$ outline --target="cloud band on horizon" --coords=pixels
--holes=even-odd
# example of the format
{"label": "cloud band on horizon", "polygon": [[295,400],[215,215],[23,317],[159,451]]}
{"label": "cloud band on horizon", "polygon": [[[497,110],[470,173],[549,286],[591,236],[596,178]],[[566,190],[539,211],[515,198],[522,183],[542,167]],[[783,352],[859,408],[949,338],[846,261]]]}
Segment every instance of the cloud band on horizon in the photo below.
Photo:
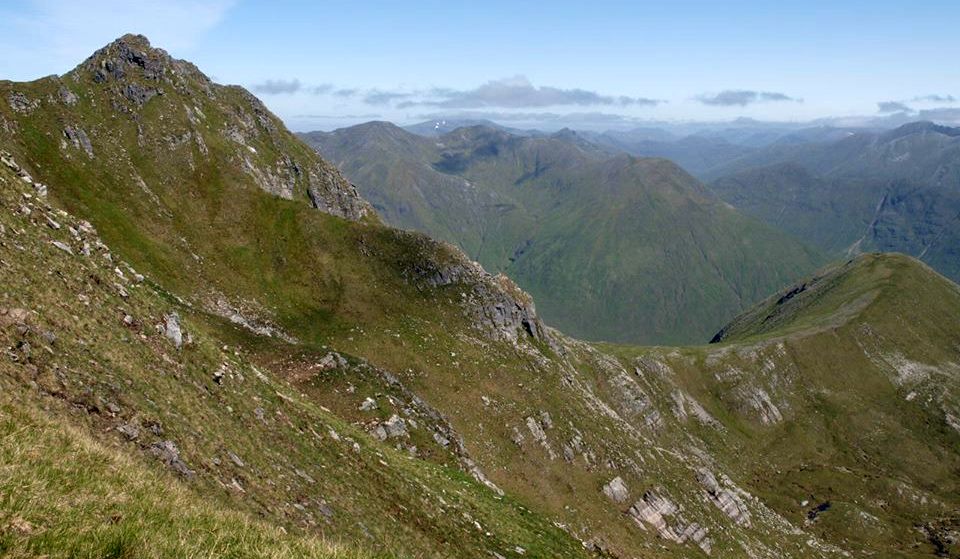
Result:
{"label": "cloud band on horizon", "polygon": [[429,107],[450,109],[505,108],[511,109],[562,106],[615,106],[622,107],[655,106],[668,101],[657,99],[619,95],[605,95],[594,91],[578,88],[567,89],[549,86],[535,86],[526,76],[519,75],[509,78],[489,81],[473,89],[461,90],[437,87],[420,91],[393,91],[377,89],[336,89],[330,83],[306,88],[299,80],[269,79],[249,86],[256,93],[270,95],[284,95],[302,93],[317,95],[334,95],[342,97],[355,97],[369,105],[393,105],[398,109],[417,107]]}
{"label": "cloud band on horizon", "polygon": [[696,97],[696,100],[705,105],[727,107],[737,106],[742,107],[756,103],[769,102],[803,102],[802,99],[792,97],[780,92],[774,92],[747,90],[724,90],[715,94],[703,94]]}

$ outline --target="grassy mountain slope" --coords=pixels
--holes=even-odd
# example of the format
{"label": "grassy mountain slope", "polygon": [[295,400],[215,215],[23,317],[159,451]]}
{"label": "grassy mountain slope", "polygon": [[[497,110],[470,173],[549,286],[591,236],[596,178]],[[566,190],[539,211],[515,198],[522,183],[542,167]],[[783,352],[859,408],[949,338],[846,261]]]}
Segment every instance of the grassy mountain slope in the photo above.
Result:
{"label": "grassy mountain slope", "polygon": [[[291,344],[207,312],[144,278],[103,243],[92,227],[47,204],[35,186],[3,170],[2,177],[3,277],[8,290],[2,311],[4,435],[0,487],[19,489],[4,493],[2,546],[11,555],[83,553],[143,557],[182,553],[294,556],[358,556],[375,555],[547,557],[582,556],[581,538],[596,552],[684,557],[700,547],[733,552],[746,545],[772,553],[802,546],[801,536],[785,532],[776,515],[745,528],[732,523],[696,490],[698,455],[662,457],[680,426],[667,421],[653,429],[635,402],[614,394],[608,402],[596,394],[611,374],[624,383],[623,373],[589,347],[550,333],[563,359],[527,336],[512,342],[470,333],[451,313],[435,321],[381,334],[375,322],[354,331],[369,362],[307,342]],[[638,527],[629,502],[611,503],[600,489],[619,473],[635,490],[625,496],[646,504],[644,487],[685,507],[683,516],[670,519],[660,540],[658,524]],[[460,281],[423,296],[441,314],[444,299],[467,287]],[[508,494],[502,496],[470,475],[478,466]],[[170,331],[170,316],[180,314],[181,348]],[[377,363],[407,364],[406,373],[390,374]],[[383,434],[396,420],[403,417],[405,434]],[[328,338],[330,345],[347,346],[350,339]],[[321,221],[336,219],[311,211]]]}
{"label": "grassy mountain slope", "polygon": [[735,470],[750,481],[747,488],[791,521],[802,523],[826,539],[845,542],[844,548],[858,556],[956,556],[960,422],[960,362],[955,343],[960,305],[960,288],[913,259],[898,255],[865,255],[825,271],[780,293],[733,321],[717,338],[717,345],[677,351],[613,349],[620,356],[641,364],[659,359],[711,413],[710,401],[722,403],[716,417],[738,436],[719,437],[714,444],[730,445],[724,451],[737,456]]}
{"label": "grassy mountain slope", "polygon": [[866,221],[876,209],[877,200],[865,190],[862,180],[852,179],[836,182],[818,177],[803,167],[794,163],[779,163],[747,170],[719,179],[711,185],[725,200],[747,214],[759,217],[774,226],[799,236],[833,254],[843,254],[870,224]]}
{"label": "grassy mountain slope", "polygon": [[[336,557],[357,555],[485,556],[495,552],[514,557],[518,545],[542,555],[581,556],[580,544],[516,502],[502,498],[458,469],[456,457],[426,462],[381,442],[301,395],[283,376],[258,367],[242,344],[230,343],[245,337],[226,321],[180,301],[111,253],[90,226],[48,206],[29,185],[9,173],[2,173],[3,284],[2,337],[7,352],[2,363],[2,458],[0,490],[3,496],[1,550],[12,555],[167,556],[173,555],[300,556]],[[370,369],[362,364],[331,358],[317,371]],[[170,333],[172,313],[179,313],[180,348]],[[352,542],[341,553],[335,542]],[[419,419],[420,407],[408,417]],[[423,427],[440,420],[426,418]]]}
{"label": "grassy mountain slope", "polygon": [[330,133],[304,136],[349,175],[390,225],[422,231],[457,244],[488,269],[506,272],[536,299],[546,320],[578,336],[623,342],[676,343],[704,340],[728,318],[800,274],[811,271],[820,260],[794,240],[741,215],[712,196],[697,181],[668,161],[614,156],[568,130],[548,137],[520,137],[485,127],[465,128],[435,139],[416,136],[387,123],[370,123]]}
{"label": "grassy mountain slope", "polygon": [[[383,226],[365,207],[334,170],[312,185],[329,203],[314,203],[305,182],[277,192],[265,178],[289,157],[301,169],[328,167],[265,112],[238,142],[230,129],[260,105],[246,95],[224,97],[220,87],[192,78],[179,90],[162,78],[163,93],[136,107],[126,105],[126,85],[147,80],[148,59],[170,69],[178,64],[137,37],[124,37],[72,74],[25,84],[3,84],[0,108],[5,163],[0,168],[0,275],[3,279],[0,452],[0,543],[9,554],[69,556],[81,552],[148,557],[160,552],[252,556],[268,546],[276,555],[325,554],[460,557],[842,557],[846,553],[908,557],[949,549],[957,489],[945,475],[956,461],[957,440],[937,389],[952,391],[957,348],[956,288],[908,259],[877,257],[876,268],[891,267],[885,294],[831,329],[692,348],[597,347],[568,337],[541,324],[529,297],[504,277],[491,276],[450,246]],[[87,448],[79,457],[109,463],[82,475],[63,453],[36,454],[45,436],[60,441],[53,449]],[[890,383],[899,352],[926,385],[912,398]],[[170,493],[187,511],[159,508],[144,516],[128,497],[147,491],[159,499]],[[202,143],[151,149],[154,141],[188,133]],[[117,52],[124,53],[124,76],[95,82],[98,69],[116,68]],[[65,126],[84,128],[92,155],[65,134]],[[893,436],[863,436],[875,416]],[[183,106],[195,106],[214,122],[187,119]],[[868,529],[845,521],[862,513],[875,517]],[[21,424],[38,426],[26,440],[14,429]],[[837,503],[809,518],[824,496]],[[251,145],[267,159],[242,160]],[[53,519],[64,509],[75,515],[67,525]],[[856,273],[850,283],[868,282],[874,276]]]}
{"label": "grassy mountain slope", "polygon": [[854,253],[865,251],[898,251],[917,257],[953,279],[960,279],[960,266],[956,249],[960,227],[960,131],[919,121],[890,131],[852,134],[840,140],[795,146],[776,146],[729,164],[710,185],[725,200],[746,212],[795,235],[807,239],[833,254]]}

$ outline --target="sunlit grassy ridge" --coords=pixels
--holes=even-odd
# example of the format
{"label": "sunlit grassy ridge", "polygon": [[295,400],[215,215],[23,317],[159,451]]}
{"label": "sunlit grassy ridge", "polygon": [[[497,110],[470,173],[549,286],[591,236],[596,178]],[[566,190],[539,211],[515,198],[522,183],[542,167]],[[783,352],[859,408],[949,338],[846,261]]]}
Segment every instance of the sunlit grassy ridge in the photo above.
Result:
{"label": "sunlit grassy ridge", "polygon": [[[782,291],[730,323],[716,345],[674,351],[610,348],[625,359],[663,359],[683,379],[687,389],[703,403],[716,402],[717,417],[739,436],[707,437],[727,455],[737,456],[731,467],[747,478],[756,494],[791,520],[809,524],[828,541],[845,541],[848,550],[867,554],[871,548],[893,557],[925,556],[942,547],[943,554],[957,553],[947,534],[956,529],[960,436],[960,356],[955,340],[960,339],[960,288],[916,260],[900,255],[868,254],[831,267]],[[829,505],[811,518],[812,511],[819,505]]]}

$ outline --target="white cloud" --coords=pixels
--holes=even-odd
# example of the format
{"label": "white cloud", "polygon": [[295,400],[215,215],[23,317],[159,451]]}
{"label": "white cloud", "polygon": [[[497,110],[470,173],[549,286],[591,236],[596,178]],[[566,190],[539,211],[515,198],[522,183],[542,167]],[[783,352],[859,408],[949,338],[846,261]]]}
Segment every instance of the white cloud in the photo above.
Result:
{"label": "white cloud", "polygon": [[665,101],[641,97],[603,95],[594,91],[577,88],[569,89],[547,86],[535,86],[526,76],[518,75],[513,77],[489,81],[473,89],[467,90],[455,90],[443,88],[435,88],[427,94],[428,99],[405,101],[397,105],[399,109],[419,106],[447,108],[521,108],[563,106],[597,106],[601,105],[634,106],[655,106]]}
{"label": "white cloud", "polygon": [[787,95],[779,92],[756,91],[750,90],[725,90],[715,94],[702,94],[695,99],[706,105],[729,107],[735,106],[744,107],[751,104],[766,102],[782,102],[786,101],[795,102],[802,102],[802,100]]}

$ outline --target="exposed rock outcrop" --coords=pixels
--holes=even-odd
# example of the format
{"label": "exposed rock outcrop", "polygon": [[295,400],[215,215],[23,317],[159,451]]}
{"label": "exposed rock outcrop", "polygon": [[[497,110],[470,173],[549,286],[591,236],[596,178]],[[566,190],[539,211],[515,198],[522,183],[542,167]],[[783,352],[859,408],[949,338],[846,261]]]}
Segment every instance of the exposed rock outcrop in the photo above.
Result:
{"label": "exposed rock outcrop", "polygon": [[678,543],[692,542],[705,552],[710,553],[712,544],[707,535],[707,529],[696,522],[688,523],[683,519],[678,506],[658,491],[648,491],[627,511],[641,527],[648,525],[655,529],[660,537]]}
{"label": "exposed rock outcrop", "polygon": [[602,491],[610,500],[616,503],[621,503],[626,502],[629,497],[629,491],[625,483],[621,477],[617,476],[605,485],[604,486]]}
{"label": "exposed rock outcrop", "polygon": [[11,108],[15,112],[25,114],[29,114],[39,106],[39,101],[28,98],[25,94],[18,92],[13,92],[8,97],[8,102]]}
{"label": "exposed rock outcrop", "polygon": [[93,147],[88,135],[82,128],[70,126],[66,126],[63,131],[64,137],[72,144],[75,149],[82,149],[90,159],[94,157]]}
{"label": "exposed rock outcrop", "polygon": [[183,336],[180,324],[180,319],[178,314],[175,312],[169,314],[164,317],[164,323],[163,327],[165,336],[171,341],[177,349],[181,348],[183,344]]}
{"label": "exposed rock outcrop", "polygon": [[708,469],[700,469],[697,474],[697,478],[703,487],[709,500],[726,515],[737,524],[749,527],[751,523],[749,510],[738,493],[731,489],[722,486],[715,476]]}
{"label": "exposed rock outcrop", "polygon": [[191,477],[195,474],[182,459],[178,448],[174,442],[169,440],[164,440],[153,444],[150,448],[151,453],[179,474],[185,477]]}
{"label": "exposed rock outcrop", "polygon": [[539,342],[553,343],[537,314],[532,298],[518,287],[514,282],[502,274],[493,275],[484,270],[477,262],[471,260],[458,248],[446,243],[434,243],[424,238],[423,252],[410,264],[409,273],[413,279],[433,288],[457,285],[470,286],[470,292],[461,292],[461,303],[465,312],[479,329],[483,330],[496,339],[517,342],[524,336]]}

